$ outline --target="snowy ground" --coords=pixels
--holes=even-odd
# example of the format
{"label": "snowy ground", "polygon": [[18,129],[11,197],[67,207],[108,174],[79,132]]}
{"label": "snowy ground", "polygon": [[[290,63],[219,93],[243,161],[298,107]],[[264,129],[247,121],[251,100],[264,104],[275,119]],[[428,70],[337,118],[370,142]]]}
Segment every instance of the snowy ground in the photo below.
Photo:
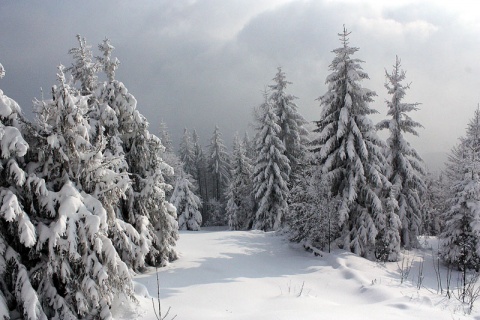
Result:
{"label": "snowy ground", "polygon": [[[208,230],[197,232],[182,232],[178,245],[180,259],[159,271],[160,291],[163,312],[171,306],[169,320],[175,315],[177,320],[217,319],[260,319],[264,320],[303,319],[453,319],[480,319],[480,300],[471,315],[466,315],[462,306],[456,298],[448,299],[443,295],[437,293],[437,283],[433,265],[432,253],[436,250],[435,240],[430,240],[425,249],[406,253],[404,265],[412,267],[407,280],[401,285],[400,278],[400,263],[382,264],[371,262],[341,250],[337,250],[322,257],[317,257],[280,237],[272,234],[255,231],[244,232],[240,231]],[[134,306],[118,301],[113,307],[115,319],[155,319],[151,299],[148,295],[156,297],[157,285],[155,269],[136,277],[136,290],[139,304]],[[417,290],[419,265],[424,260],[422,288]],[[446,279],[445,270],[442,270],[443,287]],[[451,280],[456,284],[456,273]]]}

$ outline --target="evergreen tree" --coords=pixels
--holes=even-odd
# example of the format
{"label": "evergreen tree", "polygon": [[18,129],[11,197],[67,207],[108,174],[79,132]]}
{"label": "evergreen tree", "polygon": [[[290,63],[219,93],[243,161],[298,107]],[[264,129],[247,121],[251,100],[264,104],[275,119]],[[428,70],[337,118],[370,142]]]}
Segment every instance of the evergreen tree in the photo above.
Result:
{"label": "evergreen tree", "polygon": [[193,186],[188,176],[178,177],[170,202],[176,207],[177,212],[179,229],[182,230],[188,230],[199,231],[202,223],[202,216],[200,212],[201,204],[200,198],[192,192]]}
{"label": "evergreen tree", "polygon": [[[46,197],[48,193],[45,187],[44,181],[26,173],[23,168],[23,159],[29,146],[22,134],[23,129],[19,120],[23,118],[19,105],[12,99],[8,97],[0,89],[0,318],[5,319],[10,319],[10,314],[16,313],[21,317],[27,319],[48,319],[42,306],[42,298],[35,288],[37,281],[30,276],[30,269],[35,266],[28,257],[29,253],[35,253],[35,246],[38,241],[38,234],[31,216],[28,200],[34,197]],[[0,64],[0,80],[5,76],[5,68]]]}
{"label": "evergreen tree", "polygon": [[306,145],[308,142],[308,132],[305,127],[307,121],[298,112],[298,106],[292,101],[297,98],[285,92],[287,85],[292,83],[287,81],[285,74],[280,67],[274,79],[275,84],[269,86],[272,91],[269,97],[278,119],[280,128],[279,137],[285,147],[285,152],[290,164],[292,176],[295,176],[299,169],[304,163],[304,159],[306,152]]}
{"label": "evergreen tree", "polygon": [[241,230],[241,221],[237,215],[238,211],[239,210],[238,205],[235,201],[235,196],[232,185],[229,185],[227,191],[227,202],[226,213],[228,221],[228,226],[230,230]]}
{"label": "evergreen tree", "polygon": [[102,144],[92,143],[89,136],[89,125],[86,119],[87,105],[87,98],[81,95],[66,82],[62,66],[60,66],[58,76],[59,86],[53,89],[53,99],[37,103],[38,126],[40,131],[46,138],[31,156],[33,160],[30,165],[31,174],[35,173],[46,180],[49,196],[31,200],[37,216],[36,224],[39,237],[35,250],[39,254],[35,274],[31,276],[39,280],[37,289],[41,294],[45,312],[49,318],[74,319],[80,317],[91,316],[106,319],[111,317],[110,307],[115,295],[123,292],[133,298],[133,285],[127,265],[122,261],[108,236],[108,223],[114,219],[111,212],[106,211],[101,201],[101,192],[106,186],[113,193],[122,193],[124,185],[121,175],[112,174],[104,160],[101,151]]}
{"label": "evergreen tree", "polygon": [[450,202],[450,208],[445,215],[445,231],[441,234],[442,244],[441,258],[447,263],[456,266],[461,270],[472,269],[480,269],[480,257],[478,253],[478,226],[480,222],[480,181],[477,173],[467,172],[463,180],[458,181],[454,186],[455,193]]}
{"label": "evergreen tree", "polygon": [[[149,124],[136,108],[137,102],[134,96],[130,94],[125,86],[114,78],[116,68],[118,60],[109,58],[113,48],[107,38],[99,48],[103,54],[99,61],[111,61],[103,66],[109,80],[102,86],[99,101],[112,109],[116,119],[116,124],[113,129],[122,149],[121,154],[125,157],[126,169],[132,178],[132,182],[125,191],[125,196],[117,203],[116,214],[121,220],[133,226],[138,234],[136,242],[141,245],[142,250],[136,260],[141,262],[133,265],[143,266],[143,261],[157,265],[164,265],[177,257],[174,247],[176,239],[178,238],[175,208],[166,199],[166,192],[172,188],[165,181],[165,176],[173,176],[173,169],[160,158],[165,151],[160,139],[148,131]],[[121,233],[113,236],[118,240],[114,244],[129,243]],[[128,230],[128,226],[124,226],[122,230]],[[133,240],[132,236],[128,236]]]}
{"label": "evergreen tree", "polygon": [[177,231],[176,215],[173,206],[167,202],[165,193],[172,187],[164,182],[164,174],[168,176],[173,174],[172,168],[164,162],[160,155],[165,151],[159,139],[148,131],[148,124],[146,120],[136,109],[136,100],[126,89],[122,83],[115,81],[112,85],[112,98],[109,103],[119,116],[119,132],[121,137],[129,172],[133,178],[131,187],[126,192],[126,199],[122,201],[120,212],[122,218],[132,224],[140,232],[148,232],[148,237],[153,241],[148,254],[150,263],[163,265],[169,261],[176,259],[176,254],[173,247],[178,236]]}
{"label": "evergreen tree", "polygon": [[257,118],[257,132],[255,142],[257,156],[255,162],[253,177],[253,187],[255,200],[257,201],[257,207],[255,211],[255,216],[254,229],[266,231],[277,230],[282,227],[284,220],[284,216],[288,208],[287,201],[289,192],[288,187],[288,176],[290,169],[288,158],[285,155],[285,148],[282,141],[278,137],[280,130],[278,123],[278,119],[269,100],[265,96],[265,102],[259,107]]}
{"label": "evergreen tree", "polygon": [[160,141],[156,136],[152,135],[144,127],[136,136],[127,154],[127,162],[129,162],[132,173],[136,175],[133,185],[133,197],[129,198],[133,201],[133,210],[137,215],[136,220],[146,221],[138,226],[152,226],[149,232],[153,232],[153,245],[149,254],[150,264],[164,266],[169,262],[177,259],[177,254],[174,247],[178,238],[178,224],[176,220],[176,211],[174,206],[166,200],[166,191],[172,187],[164,182],[164,173],[173,174],[172,169],[169,165],[164,162],[160,155],[163,149]]}
{"label": "evergreen tree", "polygon": [[463,146],[464,152],[462,166],[463,171],[469,170],[471,172],[477,173],[480,169],[480,109],[480,104],[475,111],[474,116],[469,122],[467,126],[466,132],[466,136],[461,142]]}
{"label": "evergreen tree", "polygon": [[222,202],[223,200],[223,196],[225,189],[228,184],[229,178],[229,172],[230,168],[228,160],[229,158],[228,154],[220,133],[218,126],[215,126],[214,132],[209,144],[208,165],[209,172],[212,178],[211,194],[215,200]]}
{"label": "evergreen tree", "polygon": [[[194,167],[195,167],[194,174],[194,178],[198,184],[198,193],[203,203],[208,203],[208,194],[207,187],[208,185],[207,180],[206,165],[204,152],[198,137],[196,130],[194,130],[192,134],[192,140],[194,152],[193,151]],[[206,206],[202,206],[202,216],[205,216],[207,211]]]}
{"label": "evergreen tree", "polygon": [[359,85],[361,80],[368,79],[368,75],[363,71],[360,65],[362,61],[350,57],[359,49],[348,45],[348,33],[345,28],[343,33],[339,34],[343,46],[333,51],[336,56],[330,66],[331,73],[326,80],[328,87],[328,92],[319,98],[320,102],[323,107],[316,129],[318,136],[313,142],[315,157],[315,161],[323,173],[322,177],[329,182],[332,197],[340,196],[340,203],[338,211],[344,248],[363,256],[367,255],[373,248],[378,232],[376,221],[385,218],[381,200],[376,191],[389,183],[382,172],[385,161],[382,151],[383,143],[375,133],[375,129],[368,115],[377,113],[367,105],[373,101],[374,92]]}
{"label": "evergreen tree", "polygon": [[99,50],[101,51],[103,55],[96,58],[98,63],[99,63],[99,67],[103,67],[103,71],[104,71],[107,77],[109,84],[115,80],[115,72],[121,62],[116,58],[111,58],[111,54],[115,48],[111,44],[109,39],[105,38],[102,43],[98,45]]}
{"label": "evergreen tree", "polygon": [[[147,260],[152,264],[163,264],[177,257],[174,248],[178,228],[174,206],[165,201],[164,192],[170,187],[163,182],[163,173],[174,174],[159,156],[163,149],[159,139],[148,132],[148,123],[136,109],[136,101],[123,85],[114,79],[118,60],[109,58],[113,48],[107,38],[99,47],[104,55],[94,64],[90,49],[84,38],[78,37],[80,47],[69,51],[74,57],[74,64],[69,69],[78,88],[66,80],[63,66],[59,67],[58,84],[52,88],[52,100],[35,101],[36,123],[30,123],[23,117],[17,103],[0,93],[0,234],[0,315],[7,319],[9,315],[3,310],[10,310],[13,316],[31,319],[71,319],[84,318],[107,319],[112,317],[110,309],[115,295],[124,294],[133,299],[133,286],[130,271],[142,269]],[[99,84],[96,74],[102,66],[109,81]],[[0,66],[0,77],[4,76],[4,69]]]}
{"label": "evergreen tree", "polygon": [[[177,154],[175,154],[166,123],[161,122],[159,132],[159,137],[163,146],[166,147],[159,152],[163,161],[173,168],[173,172],[165,172],[164,178],[165,182],[169,185],[174,186],[178,177],[185,175],[183,162],[182,162]],[[168,188],[164,190],[166,199],[170,199],[173,192],[173,188]]]}
{"label": "evergreen tree", "polygon": [[251,222],[253,207],[253,203],[252,170],[250,161],[246,156],[246,151],[236,135],[233,144],[233,148],[231,164],[231,179],[228,187],[226,196],[227,200],[227,206],[226,211],[228,219],[228,224],[231,230],[241,230],[247,228]]}
{"label": "evergreen tree", "polygon": [[447,199],[448,193],[446,189],[445,179],[442,173],[438,177],[431,173],[428,173],[425,180],[426,188],[423,199],[423,211],[422,232],[427,235],[436,236],[440,234],[444,227],[443,213],[447,211]]}
{"label": "evergreen tree", "polygon": [[254,141],[249,137],[248,132],[245,132],[245,133],[244,137],[242,141],[243,147],[245,149],[246,157],[250,159],[251,160],[255,158],[255,148]]}
{"label": "evergreen tree", "polygon": [[208,222],[208,226],[224,226],[228,225],[228,222],[227,217],[225,213],[225,205],[221,202],[220,201],[215,199],[216,198],[211,198],[208,203],[208,218],[209,218]]}
{"label": "evergreen tree", "polygon": [[[468,151],[465,144],[463,142],[465,138],[460,138],[460,141],[457,145],[453,146],[447,158],[447,162],[445,164],[445,170],[443,171],[444,177],[444,182],[445,198],[444,207],[441,213],[441,218],[444,225],[447,219],[446,214],[450,208],[450,201],[454,198],[455,192],[455,185],[460,181],[464,180],[466,171],[464,164],[465,159],[468,158]],[[446,230],[443,228],[442,233]]]}
{"label": "evergreen tree", "polygon": [[194,144],[192,142],[188,131],[185,127],[180,145],[179,153],[180,159],[183,163],[184,167],[184,171],[192,177],[196,175],[195,156]]}
{"label": "evergreen tree", "polygon": [[168,131],[167,124],[162,121],[159,126],[159,137],[163,146],[165,147],[165,152],[168,153],[173,153],[173,144]]}
{"label": "evergreen tree", "polygon": [[398,203],[395,196],[399,193],[395,185],[393,186],[388,186],[386,194],[383,200],[384,210],[385,210],[384,215],[379,215],[376,222],[378,233],[375,245],[375,256],[377,260],[384,261],[397,261],[400,257],[401,238],[400,236],[401,222],[397,213],[399,209]]}
{"label": "evergreen tree", "polygon": [[[446,198],[449,199],[453,198],[454,194],[454,185],[460,181],[464,179],[465,173],[465,168],[463,164],[465,160],[468,156],[468,152],[466,146],[463,142],[465,138],[460,138],[460,141],[457,145],[453,146],[447,158],[447,162],[445,164],[445,170],[443,171],[445,179],[444,181],[446,193]],[[448,204],[443,212],[444,214],[449,208]]]}
{"label": "evergreen tree", "polygon": [[251,196],[252,206],[250,211],[245,220],[244,225],[246,229],[251,229],[255,220],[255,207],[256,209],[255,198],[253,192],[253,171],[254,167],[253,162],[256,157],[255,152],[255,143],[254,139],[250,139],[250,138],[247,132],[245,132],[241,145],[244,150],[245,154],[246,160],[251,166],[251,176],[250,181],[251,187]]}
{"label": "evergreen tree", "polygon": [[[171,200],[175,199],[177,203],[181,204],[182,208],[177,208],[177,214],[184,212],[184,210],[192,210],[191,214],[186,211],[187,216],[178,216],[179,227],[184,229],[188,226],[186,224],[191,215],[195,211],[201,210],[202,207],[200,198],[195,194],[200,191],[200,185],[197,179],[198,171],[195,145],[190,136],[188,131],[185,127],[180,145],[179,154],[180,160],[183,165],[183,172],[177,172],[174,191],[172,195]],[[202,220],[200,211],[198,212],[199,220],[198,227],[195,227],[193,222],[189,222],[188,229],[191,230],[198,230]],[[193,210],[194,202],[198,202],[198,203]],[[191,181],[187,184],[184,180],[186,179]],[[182,197],[192,197],[189,199]],[[187,205],[186,209],[182,207]]]}
{"label": "evergreen tree", "polygon": [[92,94],[96,89],[98,85],[98,80],[97,73],[100,69],[100,65],[94,61],[93,56],[90,45],[87,45],[85,38],[77,34],[77,39],[79,44],[79,48],[73,48],[69,50],[69,54],[73,55],[74,60],[74,64],[64,70],[70,72],[73,77],[75,82],[79,82],[81,87],[80,90],[81,94],[85,96]]}
{"label": "evergreen tree", "polygon": [[462,270],[473,268],[480,269],[480,256],[478,250],[478,237],[480,218],[480,181],[479,177],[480,165],[480,109],[477,109],[473,117],[467,127],[466,137],[461,139],[460,144],[453,150],[448,167],[450,167],[450,184],[453,192],[448,202],[450,207],[444,216],[445,224],[445,229],[440,236],[442,243],[442,250],[441,255],[444,261],[457,267]]}
{"label": "evergreen tree", "polygon": [[422,127],[419,123],[412,120],[406,113],[417,110],[418,103],[406,103],[402,102],[403,99],[409,86],[403,85],[402,82],[405,78],[405,71],[401,70],[400,58],[396,57],[396,61],[392,73],[386,72],[386,77],[388,81],[385,86],[392,97],[391,101],[387,101],[389,119],[382,121],[377,125],[377,129],[388,129],[390,132],[390,136],[387,140],[387,161],[390,165],[387,175],[393,186],[393,196],[398,204],[398,213],[401,223],[401,244],[408,248],[417,246],[418,242],[417,238],[420,232],[422,219],[422,205],[419,197],[425,190],[425,186],[424,179],[425,171],[422,160],[416,151],[404,137],[404,133],[410,133],[417,136],[416,128]]}
{"label": "evergreen tree", "polygon": [[338,204],[338,199],[330,196],[328,189],[329,187],[325,180],[315,175],[322,172],[315,172],[313,167],[308,166],[302,169],[301,174],[297,175],[296,182],[293,187],[290,194],[287,221],[290,241],[299,242],[303,244],[304,248],[314,251],[318,249],[325,250],[338,237],[338,216],[334,214]]}
{"label": "evergreen tree", "polygon": [[[106,38],[98,47],[103,54],[101,57],[97,57],[97,66],[102,67],[109,81],[98,83],[94,98],[89,94],[90,107],[88,115],[88,119],[90,126],[90,139],[96,142],[101,153],[102,157],[98,157],[98,163],[96,172],[97,176],[103,175],[107,181],[96,181],[89,186],[96,191],[91,194],[101,201],[108,215],[108,234],[121,258],[132,269],[139,270],[144,268],[147,260],[152,253],[152,244],[155,238],[149,220],[141,217],[136,220],[131,220],[123,215],[121,204],[127,193],[131,193],[131,181],[128,176],[129,166],[126,160],[119,128],[119,120],[116,112],[111,106],[111,96],[114,92],[115,72],[119,65],[118,59],[110,57],[114,48]],[[111,187],[114,181],[122,188]],[[82,85],[82,79],[74,79]]]}

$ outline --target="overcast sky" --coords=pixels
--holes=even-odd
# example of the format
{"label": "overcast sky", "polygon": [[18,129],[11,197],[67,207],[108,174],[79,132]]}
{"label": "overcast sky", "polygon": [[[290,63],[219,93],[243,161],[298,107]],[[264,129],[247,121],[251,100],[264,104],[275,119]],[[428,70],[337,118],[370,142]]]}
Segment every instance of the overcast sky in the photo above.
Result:
{"label": "overcast sky", "polygon": [[421,102],[420,110],[410,115],[424,125],[419,137],[409,139],[421,154],[449,151],[461,136],[480,99],[480,6],[473,1],[383,1],[218,0],[86,1],[0,1],[0,61],[6,69],[6,77],[0,81],[0,89],[19,103],[26,114],[31,116],[32,99],[41,97],[40,88],[47,92],[55,82],[56,66],[61,63],[69,66],[72,62],[66,51],[77,45],[76,34],[84,36],[98,55],[97,45],[107,36],[116,48],[114,54],[121,62],[116,78],[124,83],[138,101],[138,110],[148,118],[153,133],[157,133],[159,122],[164,119],[177,143],[183,128],[196,129],[206,145],[214,126],[218,124],[228,145],[236,130],[242,135],[251,120],[251,109],[262,102],[262,91],[275,75],[277,66],[281,66],[292,84],[286,89],[296,96],[300,111],[308,121],[319,120],[320,107],[316,98],[326,93],[325,78],[330,72],[328,67],[334,57],[331,51],[340,46],[337,35],[345,25],[351,31],[350,44],[360,49],[354,57],[364,60],[363,68],[371,78],[362,85],[377,92],[377,96],[372,106],[381,113],[372,120],[376,122],[386,117],[385,67],[390,71],[398,54],[412,87],[407,93],[405,102]]}

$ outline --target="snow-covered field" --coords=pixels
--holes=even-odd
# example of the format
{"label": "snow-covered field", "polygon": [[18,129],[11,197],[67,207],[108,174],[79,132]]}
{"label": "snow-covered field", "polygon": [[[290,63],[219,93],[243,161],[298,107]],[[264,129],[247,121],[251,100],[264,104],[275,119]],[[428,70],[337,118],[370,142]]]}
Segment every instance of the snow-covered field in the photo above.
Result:
{"label": "snow-covered field", "polygon": [[[177,320],[216,319],[257,319],[268,320],[297,319],[448,319],[480,319],[480,300],[471,315],[466,315],[462,306],[456,298],[447,299],[445,295],[437,294],[437,281],[433,266],[432,252],[436,250],[435,240],[429,240],[424,249],[405,253],[404,266],[412,266],[407,279],[402,285],[400,278],[401,263],[378,264],[338,249],[320,258],[274,234],[255,231],[229,231],[212,229],[197,232],[181,232],[178,244],[180,259],[159,271],[160,293],[163,314],[171,306],[169,319],[176,315]],[[135,277],[138,306],[119,301],[113,306],[115,319],[156,319],[150,296],[156,297],[157,285],[155,270]],[[417,289],[420,261],[424,260],[422,288]],[[446,270],[442,269],[442,283],[445,288]],[[457,276],[454,272],[451,283],[457,284]]]}

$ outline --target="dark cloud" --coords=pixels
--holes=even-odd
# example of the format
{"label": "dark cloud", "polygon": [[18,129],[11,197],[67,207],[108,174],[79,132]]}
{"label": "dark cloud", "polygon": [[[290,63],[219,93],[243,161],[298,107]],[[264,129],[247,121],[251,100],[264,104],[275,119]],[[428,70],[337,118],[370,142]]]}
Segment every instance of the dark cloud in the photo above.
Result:
{"label": "dark cloud", "polygon": [[393,6],[372,2],[332,1],[294,1],[288,2],[243,0],[109,1],[89,1],[76,2],[47,0],[40,2],[5,1],[0,3],[0,62],[6,67],[7,75],[0,83],[2,90],[20,103],[25,112],[31,111],[31,99],[40,96],[40,86],[46,90],[54,83],[57,64],[71,64],[67,51],[76,44],[75,34],[84,35],[94,47],[108,36],[116,48],[114,54],[122,61],[117,76],[137,98],[140,111],[149,119],[154,133],[163,118],[177,141],[184,127],[197,130],[205,143],[218,123],[228,143],[236,131],[244,132],[251,118],[251,109],[262,101],[262,91],[275,75],[277,66],[282,66],[292,84],[289,91],[300,98],[296,102],[307,119],[316,120],[320,111],[316,98],[325,92],[325,79],[329,72],[328,66],[333,58],[332,50],[339,46],[337,33],[341,32],[344,23],[351,32],[350,43],[360,48],[357,57],[365,60],[364,69],[372,78],[363,85],[376,91],[378,96],[373,106],[381,113],[375,120],[382,119],[386,112],[384,99],[388,97],[383,86],[385,68],[390,70],[396,55],[400,56],[407,71],[407,80],[413,82],[406,100],[422,102],[421,110],[412,116],[426,126],[420,137],[412,140],[420,152],[446,151],[456,142],[456,138],[461,135],[480,98],[478,93],[480,63],[476,57],[480,47],[478,26],[472,26],[456,11],[426,1],[410,2]]}

